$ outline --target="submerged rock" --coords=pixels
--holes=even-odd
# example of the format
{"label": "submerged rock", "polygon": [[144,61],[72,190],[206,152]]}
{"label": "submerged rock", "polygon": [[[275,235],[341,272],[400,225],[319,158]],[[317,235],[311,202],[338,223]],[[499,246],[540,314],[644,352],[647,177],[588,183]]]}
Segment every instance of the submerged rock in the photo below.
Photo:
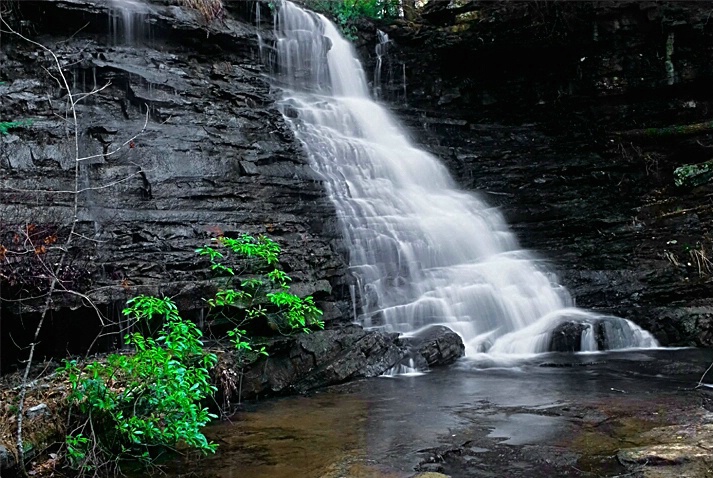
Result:
{"label": "submerged rock", "polygon": [[637,472],[637,476],[648,478],[676,476],[683,477],[703,477],[713,475],[713,467],[710,462],[711,453],[709,445],[713,440],[713,425],[709,423],[684,426],[675,426],[656,428],[643,434],[642,438],[656,444],[647,446],[620,449],[617,455],[618,460],[629,469]]}

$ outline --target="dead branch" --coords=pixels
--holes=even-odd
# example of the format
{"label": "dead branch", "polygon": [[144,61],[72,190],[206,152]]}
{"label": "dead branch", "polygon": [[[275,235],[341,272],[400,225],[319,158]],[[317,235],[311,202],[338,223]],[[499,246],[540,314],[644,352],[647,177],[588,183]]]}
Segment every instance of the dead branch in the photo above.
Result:
{"label": "dead branch", "polygon": [[[83,237],[75,232],[78,222],[79,198],[81,193],[95,188],[88,188],[80,189],[79,185],[80,177],[80,162],[99,156],[80,157],[79,150],[79,131],[76,105],[81,101],[92,95],[97,94],[109,86],[109,82],[100,88],[96,88],[87,93],[73,94],[59,58],[51,49],[40,43],[30,39],[13,29],[0,14],[0,23],[3,27],[3,31],[11,34],[41,49],[50,55],[57,70],[58,76],[53,75],[48,69],[47,72],[58,84],[61,89],[65,89],[67,93],[67,103],[65,115],[70,117],[71,124],[73,128],[74,158],[75,162],[72,219],[70,231],[64,244],[61,248],[62,252],[57,262],[53,264],[54,268],[48,266],[44,261],[40,261],[48,273],[49,286],[42,312],[29,348],[29,354],[19,388],[16,436],[16,445],[20,469],[24,475],[28,476],[25,466],[25,458],[23,436],[23,422],[25,401],[28,389],[32,386],[29,377],[40,332],[48,312],[52,307],[53,296],[58,289],[62,292],[79,296],[93,307],[102,322],[102,326],[106,326],[103,315],[87,295],[67,289],[58,277],[65,263],[70,246],[76,237]],[[144,126],[140,132],[121,145],[125,146],[145,130],[148,119],[148,106]],[[32,240],[27,233],[27,240],[32,246]],[[106,157],[107,153],[103,153],[100,157]],[[118,148],[110,154],[118,152]]]}
{"label": "dead branch", "polygon": [[615,136],[619,136],[624,138],[656,140],[661,139],[677,139],[700,134],[713,133],[713,121],[704,122],[684,125],[676,125],[659,128],[654,128],[636,129],[618,132],[613,133]]}

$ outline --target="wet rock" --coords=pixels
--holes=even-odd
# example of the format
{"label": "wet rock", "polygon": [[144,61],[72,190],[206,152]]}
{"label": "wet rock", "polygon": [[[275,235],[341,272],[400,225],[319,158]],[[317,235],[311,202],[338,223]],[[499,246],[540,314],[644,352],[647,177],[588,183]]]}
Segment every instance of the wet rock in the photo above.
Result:
{"label": "wet rock", "polygon": [[446,326],[439,325],[435,325],[425,329],[410,337],[403,339],[403,342],[410,347],[412,351],[411,355],[417,355],[423,358],[427,367],[450,365],[459,358],[465,355],[465,347],[461,337]]}
{"label": "wet rock", "polygon": [[[426,471],[418,473],[417,474],[412,477],[414,478],[450,478],[450,475],[446,475],[442,473],[434,471]],[[425,468],[423,467],[429,468],[425,465],[421,465],[420,468]],[[442,472],[442,465],[441,467],[440,466]],[[434,465],[436,464],[431,464]]]}
{"label": "wet rock", "polygon": [[414,476],[421,478],[427,477],[428,478],[440,478],[448,476],[443,474],[444,468],[442,464],[438,463],[426,463],[418,465],[418,470],[422,472]]}
{"label": "wet rock", "polygon": [[591,326],[585,324],[571,321],[569,322],[565,322],[557,326],[552,332],[549,350],[553,352],[576,352],[581,351],[581,341],[582,333]]}
{"label": "wet rock", "polygon": [[252,365],[245,371],[242,386],[243,397],[251,397],[268,394],[302,393],[313,389],[341,383],[351,379],[379,376],[391,368],[403,358],[406,352],[398,343],[398,334],[390,334],[377,331],[366,331],[358,326],[350,325],[301,335],[296,338],[280,340],[270,347],[270,356],[259,361]]}

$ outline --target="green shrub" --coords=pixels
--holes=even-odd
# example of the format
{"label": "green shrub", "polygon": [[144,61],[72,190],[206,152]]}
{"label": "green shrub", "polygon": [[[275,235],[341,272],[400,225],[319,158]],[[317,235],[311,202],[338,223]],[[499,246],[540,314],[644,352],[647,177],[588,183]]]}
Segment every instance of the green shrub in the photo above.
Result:
{"label": "green shrub", "polygon": [[[208,442],[201,430],[211,419],[218,418],[200,403],[216,392],[209,373],[217,364],[217,356],[204,350],[201,331],[191,322],[180,317],[176,304],[170,299],[141,295],[129,300],[123,314],[137,323],[161,321],[156,339],[137,332],[125,336],[126,343],[134,346],[135,354],[110,354],[104,362],[95,361],[81,368],[76,361],[67,361],[59,371],[67,375],[70,386],[69,402],[73,407],[73,430],[66,438],[68,464],[80,473],[118,471],[123,460],[137,460],[147,466],[152,464],[160,451],[184,445],[211,454],[218,445]],[[321,312],[311,296],[300,298],[289,291],[291,278],[279,268],[280,246],[267,237],[243,235],[236,239],[223,237],[213,240],[216,247],[206,246],[195,250],[199,255],[207,257],[222,284],[214,296],[207,300],[212,317],[228,321],[233,327],[226,333],[236,349],[239,363],[267,353],[264,346],[257,347],[244,328],[251,321],[264,320],[279,333],[308,332],[314,327],[322,328]]]}
{"label": "green shrub", "polygon": [[217,445],[209,442],[200,430],[213,418],[218,418],[201,405],[201,401],[215,392],[216,388],[212,385],[209,370],[218,362],[215,354],[204,352],[200,331],[193,323],[180,317],[176,305],[171,299],[146,296],[139,296],[129,300],[123,314],[137,321],[161,319],[163,323],[157,338],[145,337],[139,333],[128,334],[125,341],[134,346],[136,351],[133,355],[113,354],[108,356],[105,363],[95,361],[80,369],[75,361],[66,361],[61,371],[67,374],[71,389],[69,400],[79,414],[74,416],[75,429],[67,438],[67,456],[71,467],[81,472],[117,467],[125,459],[139,460],[147,465],[151,464],[157,453],[164,449],[184,445],[208,453],[215,452]]}
{"label": "green shrub", "polygon": [[339,26],[346,38],[354,41],[356,34],[356,27],[355,22],[361,18],[381,19],[388,18],[398,18],[400,14],[400,0],[307,0],[305,3],[308,7],[318,12],[324,13],[332,17]]}
{"label": "green shrub", "polygon": [[210,314],[214,319],[230,322],[234,327],[227,333],[239,354],[239,358],[249,359],[256,354],[266,354],[264,347],[256,348],[248,337],[245,328],[248,323],[257,320],[265,320],[271,328],[283,334],[288,334],[299,331],[308,333],[312,327],[323,328],[322,312],[315,304],[311,296],[301,298],[291,293],[289,283],[292,279],[279,268],[279,255],[281,251],[279,245],[265,236],[254,237],[244,234],[237,238],[221,237],[213,240],[216,247],[205,246],[196,250],[199,255],[207,257],[211,263],[211,268],[219,276],[222,283],[215,296],[207,301],[211,309]]}

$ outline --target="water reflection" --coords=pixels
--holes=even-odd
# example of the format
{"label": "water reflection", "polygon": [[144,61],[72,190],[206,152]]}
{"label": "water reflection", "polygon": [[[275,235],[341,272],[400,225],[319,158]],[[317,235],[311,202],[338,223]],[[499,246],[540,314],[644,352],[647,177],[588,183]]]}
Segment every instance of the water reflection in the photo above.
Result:
{"label": "water reflection", "polygon": [[593,354],[589,355],[551,354],[531,359],[511,368],[499,367],[484,368],[477,360],[464,360],[450,369],[435,370],[420,377],[401,376],[360,381],[322,391],[309,397],[293,397],[252,403],[230,423],[217,424],[208,429],[208,435],[221,445],[218,454],[200,461],[190,457],[172,464],[169,476],[216,478],[291,478],[384,477],[405,478],[414,474],[414,467],[435,447],[472,442],[474,450],[486,453],[490,447],[486,443],[511,446],[553,444],[560,448],[577,445],[576,437],[582,433],[582,423],[562,411],[580,409],[572,415],[601,414],[605,419],[609,409],[623,415],[649,414],[673,403],[697,402],[682,391],[695,385],[704,369],[713,358],[713,351],[685,349]]}

